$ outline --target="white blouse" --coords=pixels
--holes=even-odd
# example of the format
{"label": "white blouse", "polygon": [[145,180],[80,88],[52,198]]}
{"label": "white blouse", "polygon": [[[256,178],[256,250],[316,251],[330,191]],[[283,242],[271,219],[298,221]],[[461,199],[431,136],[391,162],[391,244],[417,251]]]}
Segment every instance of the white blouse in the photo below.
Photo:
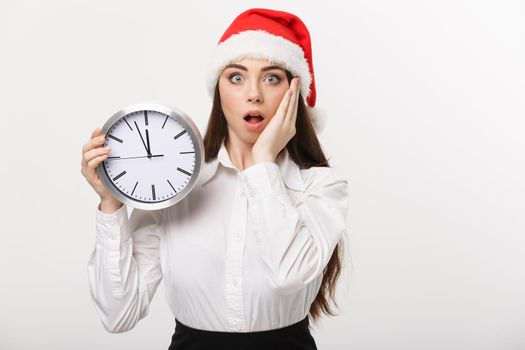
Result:
{"label": "white blouse", "polygon": [[305,318],[319,290],[323,272],[337,243],[345,232],[348,207],[347,181],[338,177],[332,167],[315,167],[300,169],[284,149],[274,162],[257,163],[241,172],[233,165],[223,143],[217,157],[203,167],[199,181],[188,196],[172,207],[153,211],[134,209],[129,218],[125,204],[113,214],[106,214],[96,209],[96,245],[87,265],[90,290],[97,313],[108,332],[123,332],[129,330],[148,313],[149,305],[160,282],[164,278],[167,301],[174,316],[184,324],[199,329],[228,332],[253,332],[285,327]]}

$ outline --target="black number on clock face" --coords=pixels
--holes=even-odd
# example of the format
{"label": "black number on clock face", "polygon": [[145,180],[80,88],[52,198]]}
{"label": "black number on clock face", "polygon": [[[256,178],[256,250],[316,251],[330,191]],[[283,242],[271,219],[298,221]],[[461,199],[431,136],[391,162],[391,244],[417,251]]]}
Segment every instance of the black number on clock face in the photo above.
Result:
{"label": "black number on clock face", "polygon": [[195,169],[195,151],[196,147],[187,129],[176,119],[160,112],[149,110],[144,110],[128,114],[116,121],[107,132],[107,139],[105,145],[112,147],[109,156],[103,163],[103,168],[116,189],[124,196],[136,201],[152,203],[161,202],[172,198],[182,191],[188,184],[192,177]]}

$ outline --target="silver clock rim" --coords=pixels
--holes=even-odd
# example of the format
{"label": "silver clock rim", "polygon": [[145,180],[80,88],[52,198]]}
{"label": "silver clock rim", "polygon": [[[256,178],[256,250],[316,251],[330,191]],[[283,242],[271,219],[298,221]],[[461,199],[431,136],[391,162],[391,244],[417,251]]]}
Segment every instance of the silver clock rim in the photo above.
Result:
{"label": "silver clock rim", "polygon": [[172,198],[161,202],[153,203],[148,203],[134,200],[120,192],[111,181],[103,167],[104,161],[97,166],[96,171],[105,187],[109,190],[114,197],[129,207],[146,210],[157,210],[166,208],[174,205],[179,202],[187,196],[195,186],[197,182],[204,163],[204,146],[202,137],[197,126],[185,113],[173,106],[155,102],[148,102],[130,105],[118,111],[109,118],[102,128],[102,133],[106,134],[113,125],[124,116],[134,112],[145,110],[159,112],[169,116],[180,122],[188,131],[189,135],[196,146],[195,163],[194,171],[187,186],[180,192]]}

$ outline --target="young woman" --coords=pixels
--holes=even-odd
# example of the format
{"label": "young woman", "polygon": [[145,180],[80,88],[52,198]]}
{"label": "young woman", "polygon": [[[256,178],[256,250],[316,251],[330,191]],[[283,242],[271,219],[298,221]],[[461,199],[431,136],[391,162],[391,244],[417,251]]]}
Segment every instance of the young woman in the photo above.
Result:
{"label": "young woman", "polygon": [[107,156],[109,149],[101,148],[105,135],[97,128],[83,148],[82,173],[101,199],[96,215],[97,243],[88,265],[89,284],[96,309],[106,329],[111,332],[126,332],[148,313],[149,305],[160,281],[164,279],[168,303],[176,319],[176,326],[170,349],[317,349],[309,329],[309,315],[314,321],[323,313],[333,315],[329,302],[334,296],[334,288],[341,269],[341,244],[346,228],[347,202],[347,181],[338,177],[323,154],[311,117],[316,97],[309,33],[302,21],[290,13],[265,9],[251,9],[239,15],[225,32],[212,58],[208,84],[213,98],[213,106],[204,139],[206,161],[198,183],[187,197],[172,207],[155,211],[133,210],[129,219],[126,206],[116,200],[104,187],[94,170]]}

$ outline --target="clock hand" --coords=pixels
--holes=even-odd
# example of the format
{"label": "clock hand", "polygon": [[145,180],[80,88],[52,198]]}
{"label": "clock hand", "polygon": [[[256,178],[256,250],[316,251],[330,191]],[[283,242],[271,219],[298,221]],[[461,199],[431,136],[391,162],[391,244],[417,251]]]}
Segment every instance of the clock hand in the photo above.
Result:
{"label": "clock hand", "polygon": [[148,148],[145,143],[139,128],[135,120],[134,123],[136,127],[143,144],[145,148],[148,155],[150,155],[149,149]]}
{"label": "clock hand", "polygon": [[147,128],[145,131],[146,135],[146,139],[148,151],[148,155],[151,155],[151,150],[149,138],[149,133]]}
{"label": "clock hand", "polygon": [[112,156],[107,158],[110,160],[114,160],[131,159],[148,158],[161,157],[165,156],[162,154],[158,154],[160,155],[136,156],[128,157]]}

